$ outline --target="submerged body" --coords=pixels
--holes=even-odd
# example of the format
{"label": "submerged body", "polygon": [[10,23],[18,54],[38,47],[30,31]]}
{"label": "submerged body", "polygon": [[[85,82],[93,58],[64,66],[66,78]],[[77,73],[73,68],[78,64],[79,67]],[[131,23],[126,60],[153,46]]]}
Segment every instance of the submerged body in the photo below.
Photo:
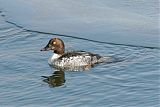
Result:
{"label": "submerged body", "polygon": [[44,47],[41,51],[53,50],[54,52],[54,54],[50,57],[48,63],[49,61],[49,64],[57,67],[64,68],[73,68],[82,67],[86,68],[87,67],[89,68],[95,64],[100,63],[101,63],[107,60],[110,61],[111,59],[111,57],[103,57],[97,54],[94,54],[90,52],[80,51],[66,52],[65,54],[64,44],[62,40],[58,38],[54,38],[50,40],[46,47]]}

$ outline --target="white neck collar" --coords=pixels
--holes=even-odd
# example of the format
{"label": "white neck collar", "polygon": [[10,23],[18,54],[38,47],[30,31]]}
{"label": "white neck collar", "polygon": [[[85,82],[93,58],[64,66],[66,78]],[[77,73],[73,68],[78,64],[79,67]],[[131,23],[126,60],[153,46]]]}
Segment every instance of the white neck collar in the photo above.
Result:
{"label": "white neck collar", "polygon": [[51,60],[55,60],[59,58],[61,55],[54,53],[51,58]]}

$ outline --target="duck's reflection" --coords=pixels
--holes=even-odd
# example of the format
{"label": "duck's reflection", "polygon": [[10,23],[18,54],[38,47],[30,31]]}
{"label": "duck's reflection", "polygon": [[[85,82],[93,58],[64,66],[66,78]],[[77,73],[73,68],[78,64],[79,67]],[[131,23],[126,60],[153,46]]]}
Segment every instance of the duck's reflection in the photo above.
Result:
{"label": "duck's reflection", "polygon": [[83,67],[74,67],[64,68],[60,68],[55,66],[51,66],[50,64],[51,69],[54,71],[52,75],[50,76],[41,76],[43,77],[43,81],[49,84],[50,87],[58,87],[64,85],[65,81],[65,75],[64,71],[81,71],[88,70],[92,67],[87,66]]}
{"label": "duck's reflection", "polygon": [[50,87],[56,87],[64,85],[65,81],[65,76],[64,71],[60,70],[55,70],[53,74],[50,76],[41,76],[44,78],[43,81],[49,84]]}

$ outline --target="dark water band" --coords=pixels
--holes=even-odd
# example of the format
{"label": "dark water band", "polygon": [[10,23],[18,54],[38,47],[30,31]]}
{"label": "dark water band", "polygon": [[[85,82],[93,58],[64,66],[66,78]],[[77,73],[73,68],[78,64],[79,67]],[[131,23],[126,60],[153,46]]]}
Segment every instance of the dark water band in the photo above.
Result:
{"label": "dark water band", "polygon": [[114,43],[101,41],[93,40],[91,39],[78,37],[69,35],[61,34],[52,33],[39,31],[27,29],[21,26],[16,24],[16,23],[10,21],[6,21],[6,22],[15,26],[24,30],[24,31],[37,33],[50,35],[54,35],[59,36],[72,38],[84,40],[93,42],[106,44],[115,45],[125,46],[136,47],[143,48],[156,49],[160,49],[160,47],[145,46],[136,45],[126,44]]}

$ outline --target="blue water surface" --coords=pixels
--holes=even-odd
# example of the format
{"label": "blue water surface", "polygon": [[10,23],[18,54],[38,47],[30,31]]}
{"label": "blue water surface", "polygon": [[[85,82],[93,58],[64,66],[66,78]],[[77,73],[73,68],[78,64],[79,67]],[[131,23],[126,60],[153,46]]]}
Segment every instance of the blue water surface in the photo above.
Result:
{"label": "blue water surface", "polygon": [[[133,47],[129,46],[100,43],[78,39],[65,37],[59,37],[64,40],[66,46],[66,50],[83,50],[88,51],[99,54],[103,56],[113,56],[122,60],[118,62],[106,64],[106,63],[99,64],[88,70],[75,72],[71,71],[62,71],[56,72],[56,69],[52,68],[48,65],[48,59],[52,52],[40,52],[40,49],[45,46],[50,38],[57,37],[56,35],[49,35],[40,33],[32,32],[27,31],[12,24],[6,22],[5,14],[4,10],[0,10],[0,69],[0,107],[160,107],[159,98],[160,97],[159,92],[160,77],[159,68],[160,61],[159,49],[155,49],[140,47]],[[106,37],[104,35],[100,37]],[[49,77],[47,78],[41,76],[43,76]]]}

